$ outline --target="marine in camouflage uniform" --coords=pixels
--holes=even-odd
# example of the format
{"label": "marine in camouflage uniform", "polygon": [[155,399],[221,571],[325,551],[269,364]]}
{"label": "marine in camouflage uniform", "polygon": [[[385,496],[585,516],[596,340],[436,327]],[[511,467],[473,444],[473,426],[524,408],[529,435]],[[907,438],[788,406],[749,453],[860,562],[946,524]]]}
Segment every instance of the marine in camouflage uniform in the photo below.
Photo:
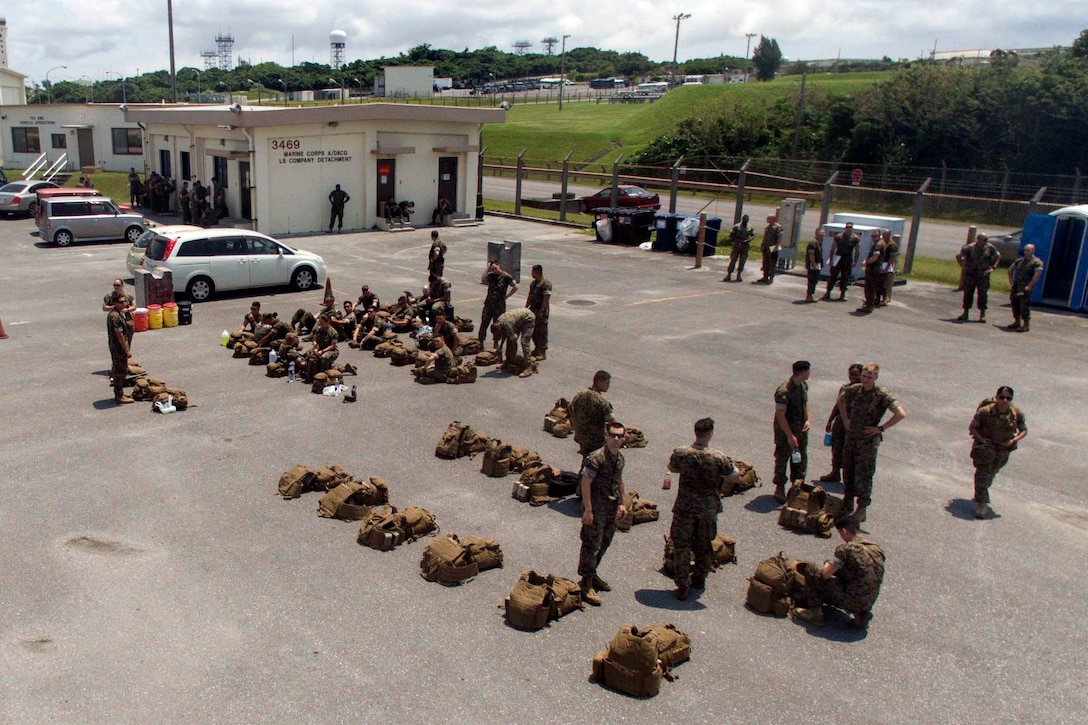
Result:
{"label": "marine in camouflage uniform", "polygon": [[815,232],[814,239],[809,241],[806,246],[805,259],[805,266],[807,278],[807,283],[805,303],[816,303],[817,301],[814,296],[819,279],[819,275],[822,268],[822,241],[825,231],[819,227]]}
{"label": "marine in camouflage uniform", "polygon": [[[526,362],[530,361],[530,346],[535,325],[535,316],[529,308],[518,308],[502,314],[496,322],[493,331],[496,337],[494,346],[500,351],[500,360],[504,361],[506,365],[512,365],[516,361],[518,342],[520,338],[522,353]],[[505,354],[499,346],[505,339]]]}
{"label": "marine in camouflage uniform", "polygon": [[130,348],[134,332],[134,325],[132,313],[135,309],[134,298],[131,294],[125,293],[122,279],[115,279],[113,282],[113,292],[109,292],[104,295],[102,310],[110,313],[113,309],[113,293],[118,292],[123,293],[125,300],[125,307],[121,310],[125,325],[125,337]]}
{"label": "marine in camouflage uniform", "polygon": [[305,363],[305,371],[309,379],[318,373],[323,372],[331,367],[337,358],[339,353],[337,346],[338,338],[337,332],[331,325],[328,316],[323,315],[318,318],[317,328],[314,332],[312,348],[308,354]]}
{"label": "marine in camouflage uniform", "polygon": [[861,536],[858,523],[855,517],[847,515],[836,521],[836,527],[844,543],[836,547],[833,559],[818,567],[810,564],[805,567],[806,599],[807,609],[792,609],[794,616],[819,625],[823,624],[823,615],[821,607],[827,605],[839,608],[853,615],[853,626],[858,629],[866,629],[872,617],[871,610],[879,595],[885,571],[885,554],[881,547]]}
{"label": "marine in camouflage uniform", "polygon": [[552,283],[542,275],[542,266],[538,264],[532,267],[532,278],[525,306],[534,312],[536,321],[532,336],[533,348],[533,357],[542,360],[546,359],[546,353],[548,345],[548,327],[550,311],[550,299],[552,292]]}
{"label": "marine in camouflage uniform", "polygon": [[977,305],[980,313],[979,322],[985,322],[988,303],[988,292],[990,284],[990,274],[997,268],[1000,261],[1000,254],[994,245],[990,244],[986,234],[978,233],[973,243],[965,245],[960,251],[959,258],[964,273],[963,304],[963,313],[956,319],[966,321],[977,291]]}
{"label": "marine in camouflage uniform", "polygon": [[769,284],[773,283],[777,265],[779,251],[784,231],[782,226],[776,222],[776,215],[769,215],[761,243],[762,261],[762,277],[759,282]]}
{"label": "marine in camouflage uniform", "polygon": [[749,215],[743,215],[740,222],[732,227],[729,235],[731,246],[730,259],[726,277],[721,281],[730,281],[735,268],[737,272],[737,282],[741,281],[741,277],[748,257],[750,244],[756,232],[749,224]]}
{"label": "marine in camouflage uniform", "polygon": [[[856,496],[858,508],[856,514],[858,521],[865,521],[871,498],[878,449],[886,429],[905,418],[905,411],[894,396],[875,384],[880,368],[870,363],[863,366],[861,383],[848,385],[840,395],[838,403],[846,432],[844,443],[843,456],[844,510],[852,511]],[[892,417],[884,424],[879,423],[886,411],[891,411]]]}
{"label": "marine in camouflage uniform", "polygon": [[975,467],[974,486],[974,500],[977,504],[976,518],[986,518],[990,501],[989,490],[996,474],[1007,462],[1010,454],[1027,434],[1025,417],[1021,410],[1011,403],[1013,395],[1012,388],[1004,386],[998,389],[994,400],[985,401],[978,408],[969,426],[969,431],[974,441],[971,451],[971,457]]}
{"label": "marine in camouflage uniform", "polygon": [[[831,454],[832,452],[831,471],[820,478],[819,482],[839,482],[842,465],[843,448],[845,437],[845,428],[837,405],[838,397],[837,397],[825,426],[825,432],[832,434]],[[838,392],[839,397],[850,384],[860,383],[862,367],[861,363],[852,363],[848,370],[848,383],[841,386]]]}
{"label": "marine in camouflage uniform", "polygon": [[[773,424],[775,463],[773,481],[775,488],[774,497],[780,504],[785,502],[786,467],[790,467],[790,481],[806,481],[808,431],[810,427],[807,380],[810,374],[810,364],[806,361],[796,361],[793,366],[791,377],[780,385],[774,393],[775,413]],[[791,456],[793,449],[800,451],[800,462],[794,463]]]}
{"label": "marine in camouflage uniform", "polygon": [[128,304],[125,295],[119,291],[112,294],[113,309],[107,314],[107,326],[108,342],[111,358],[111,365],[110,376],[113,389],[115,402],[119,404],[132,403],[134,399],[124,394],[124,382],[128,372],[128,362],[131,355],[131,349],[126,337],[126,327],[123,310]]}
{"label": "marine in camouflage uniform", "polygon": [[[717,533],[717,516],[722,510],[720,491],[723,483],[737,477],[738,473],[731,459],[723,453],[707,447],[713,435],[714,421],[708,417],[695,423],[695,443],[674,449],[669,460],[668,469],[679,474],[679,485],[673,508],[670,535],[674,545],[672,562],[677,599],[686,599],[690,587],[704,588],[707,575],[714,569],[712,543]],[[691,565],[694,553],[694,571]]]}
{"label": "marine in camouflage uniform", "polygon": [[865,261],[865,275],[864,302],[862,307],[857,310],[860,312],[871,312],[878,303],[885,287],[885,280],[883,268],[887,258],[887,244],[882,238],[879,230],[873,230],[871,234],[872,244],[868,256]]}
{"label": "marine in camouflage uniform", "polygon": [[620,451],[625,435],[623,426],[612,422],[605,446],[592,452],[586,457],[583,467],[580,486],[583,504],[583,513],[580,534],[581,543],[578,566],[583,600],[597,607],[601,602],[595,591],[608,591],[612,588],[598,576],[597,570],[603,557],[610,545],[616,529],[617,516],[625,515],[623,472],[625,461]]}
{"label": "marine in camouflage uniform", "polygon": [[486,280],[488,287],[482,311],[479,332],[479,339],[482,347],[485,341],[486,336],[491,324],[506,311],[506,299],[517,291],[518,287],[517,283],[509,273],[503,271],[498,261],[492,259],[488,265]]}
{"label": "marine in camouflage uniform", "polygon": [[591,387],[576,394],[571,401],[571,421],[574,431],[574,441],[579,444],[579,454],[584,458],[591,452],[603,446],[605,442],[604,425],[614,418],[611,404],[603,395],[610,387],[610,374],[603,370],[596,373]]}
{"label": "marine in camouflage uniform", "polygon": [[1024,247],[1023,256],[1015,261],[1009,269],[1010,293],[1010,301],[1015,321],[1006,328],[1028,333],[1030,329],[1030,319],[1031,315],[1030,302],[1034,287],[1042,276],[1044,266],[1042,262],[1035,254],[1035,245],[1029,244]]}
{"label": "marine in camouflage uniform", "polygon": [[[826,300],[831,300],[831,292],[837,281],[840,289],[839,300],[846,300],[846,291],[851,279],[853,268],[860,253],[860,238],[853,231],[853,224],[849,222],[845,224],[843,232],[835,236],[829,259],[832,264],[825,293],[821,299]],[[837,255],[839,259],[838,264],[833,264],[834,259]]]}

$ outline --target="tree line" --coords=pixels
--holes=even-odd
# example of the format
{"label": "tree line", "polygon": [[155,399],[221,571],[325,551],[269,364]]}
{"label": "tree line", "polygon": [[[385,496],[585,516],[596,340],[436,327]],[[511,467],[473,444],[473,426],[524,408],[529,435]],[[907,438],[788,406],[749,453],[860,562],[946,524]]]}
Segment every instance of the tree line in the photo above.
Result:
{"label": "tree line", "polygon": [[987,65],[973,68],[917,63],[848,96],[809,88],[804,97],[800,126],[795,132],[801,96],[758,106],[726,96],[713,107],[702,106],[696,115],[680,120],[672,131],[658,137],[629,162],[647,164],[668,162],[682,155],[692,158],[725,156],[791,158],[795,140],[799,159],[865,164],[993,169],[1007,165],[1012,171],[1069,174],[1088,168],[1088,34],[1086,30],[1070,49],[1055,49],[1029,65],[1010,53],[994,52]]}

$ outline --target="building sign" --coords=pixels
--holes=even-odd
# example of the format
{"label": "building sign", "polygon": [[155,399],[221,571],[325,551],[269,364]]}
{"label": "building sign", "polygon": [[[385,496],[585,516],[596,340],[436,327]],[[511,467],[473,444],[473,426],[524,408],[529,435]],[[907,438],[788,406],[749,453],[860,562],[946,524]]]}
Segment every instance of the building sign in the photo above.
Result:
{"label": "building sign", "polygon": [[27,119],[18,121],[19,125],[37,126],[56,125],[56,120],[47,119],[43,116],[29,116]]}
{"label": "building sign", "polygon": [[291,166],[296,165],[309,165],[350,163],[353,158],[352,152],[345,148],[316,148],[322,139],[315,137],[295,137],[269,139],[269,157],[271,163]]}

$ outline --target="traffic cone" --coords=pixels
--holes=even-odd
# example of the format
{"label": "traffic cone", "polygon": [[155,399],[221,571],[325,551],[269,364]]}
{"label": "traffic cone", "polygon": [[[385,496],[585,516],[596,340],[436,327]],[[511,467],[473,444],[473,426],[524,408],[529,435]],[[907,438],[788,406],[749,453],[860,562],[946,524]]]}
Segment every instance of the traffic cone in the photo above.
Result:
{"label": "traffic cone", "polygon": [[331,307],[335,305],[335,299],[332,288],[331,281],[331,277],[327,277],[323,302],[323,306],[327,307]]}
{"label": "traffic cone", "polygon": [[3,325],[2,318],[0,318],[0,339],[7,339],[8,337]]}

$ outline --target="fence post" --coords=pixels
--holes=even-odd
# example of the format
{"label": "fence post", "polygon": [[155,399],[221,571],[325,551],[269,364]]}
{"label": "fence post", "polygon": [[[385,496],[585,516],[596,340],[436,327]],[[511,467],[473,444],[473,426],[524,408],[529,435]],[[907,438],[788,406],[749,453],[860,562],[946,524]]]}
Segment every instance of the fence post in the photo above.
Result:
{"label": "fence post", "polygon": [[515,216],[520,216],[521,212],[521,202],[524,164],[524,155],[528,149],[523,148],[517,158],[516,182],[515,197],[515,205],[514,212]]}
{"label": "fence post", "polygon": [[705,212],[700,212],[699,219],[699,225],[696,245],[697,243],[694,268],[699,270],[702,266],[703,252],[703,246],[705,242],[707,215]]}
{"label": "fence post", "polygon": [[574,151],[570,151],[564,158],[562,163],[561,186],[561,190],[559,212],[559,220],[562,222],[566,220],[566,214],[567,196],[569,173],[569,160]]}
{"label": "fence post", "polygon": [[484,158],[487,147],[481,147],[478,156],[477,183],[476,198],[476,208],[475,217],[477,221],[482,221],[484,215],[483,192]]}
{"label": "fence post", "polygon": [[903,270],[903,274],[910,274],[912,270],[913,262],[918,236],[919,229],[923,208],[924,195],[933,178],[929,176],[917,190],[915,200],[910,233],[909,235],[905,262]]}
{"label": "fence post", "polygon": [[1002,181],[1001,198],[1002,202],[1007,200],[1008,188],[1010,180],[1010,170],[1007,164],[1003,164],[1005,173]]}
{"label": "fence post", "polygon": [[833,192],[832,186],[837,178],[839,171],[835,170],[827,180],[824,185],[822,196],[822,202],[820,215],[819,226],[823,226],[827,223]]}
{"label": "fence post", "polygon": [[1079,203],[1078,200],[1080,194],[1082,175],[1079,167],[1075,167],[1075,178],[1071,204],[1075,205]]}
{"label": "fence post", "polygon": [[612,176],[612,182],[610,200],[610,207],[615,208],[617,203],[619,179],[619,168],[620,160],[624,157],[621,153],[613,163]]}
{"label": "fence post", "polygon": [[685,156],[681,155],[672,166],[671,171],[671,183],[670,192],[669,213],[675,213],[677,200],[680,166]]}
{"label": "fence post", "polygon": [[733,225],[739,224],[743,215],[744,197],[746,182],[746,174],[751,160],[749,157],[739,169],[737,187],[737,200],[735,206]]}
{"label": "fence post", "polygon": [[946,161],[942,159],[941,164],[941,173],[937,201],[936,211],[938,215],[941,213],[943,198],[944,193],[945,195],[945,190],[947,167]]}
{"label": "fence post", "polygon": [[1038,207],[1041,200],[1049,188],[1043,185],[1036,193],[1029,202],[1027,210],[1027,214],[1034,214],[1038,213]]}

